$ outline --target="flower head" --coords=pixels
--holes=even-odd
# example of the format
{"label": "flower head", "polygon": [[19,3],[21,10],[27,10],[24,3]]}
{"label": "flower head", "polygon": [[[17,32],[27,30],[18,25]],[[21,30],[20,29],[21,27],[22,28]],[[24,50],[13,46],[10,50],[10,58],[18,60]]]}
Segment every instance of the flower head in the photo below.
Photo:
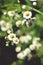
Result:
{"label": "flower head", "polygon": [[36,6],[38,4],[35,2],[33,2],[33,5]]}
{"label": "flower head", "polygon": [[28,48],[26,48],[25,51],[26,54],[30,54],[31,50]]}
{"label": "flower head", "polygon": [[35,50],[35,46],[32,44],[29,46],[30,50]]}
{"label": "flower head", "polygon": [[38,49],[40,49],[42,45],[39,43],[38,43],[36,47]]}
{"label": "flower head", "polygon": [[16,24],[17,27],[19,27],[23,24],[22,23],[21,21],[17,21]]}
{"label": "flower head", "polygon": [[12,25],[8,22],[6,22],[3,20],[1,20],[0,23],[1,29],[2,31],[6,31],[10,29],[11,29]]}
{"label": "flower head", "polygon": [[26,19],[27,19],[31,18],[32,14],[30,11],[26,11],[23,13],[23,17]]}
{"label": "flower head", "polygon": [[13,11],[8,11],[8,15],[10,16],[14,16],[15,12]]}
{"label": "flower head", "polygon": [[13,40],[14,45],[15,44],[18,44],[19,42],[19,40],[16,36]]}
{"label": "flower head", "polygon": [[22,5],[22,9],[26,9],[26,5]]}
{"label": "flower head", "polygon": [[10,40],[13,40],[14,36],[15,37],[17,36],[13,33],[10,33],[8,36],[9,41]]}
{"label": "flower head", "polygon": [[11,32],[10,28],[8,31],[7,29],[7,33],[10,34]]}
{"label": "flower head", "polygon": [[19,46],[15,48],[16,53],[17,52],[20,52],[21,50],[21,46],[20,48]]}
{"label": "flower head", "polygon": [[8,13],[6,11],[2,14],[6,15]]}
{"label": "flower head", "polygon": [[20,59],[24,59],[24,54],[21,52],[17,54],[17,58]]}
{"label": "flower head", "polygon": [[5,25],[7,23],[3,20],[1,20],[0,23],[1,26]]}
{"label": "flower head", "polygon": [[31,40],[32,38],[33,37],[29,34],[26,35],[27,40]]}

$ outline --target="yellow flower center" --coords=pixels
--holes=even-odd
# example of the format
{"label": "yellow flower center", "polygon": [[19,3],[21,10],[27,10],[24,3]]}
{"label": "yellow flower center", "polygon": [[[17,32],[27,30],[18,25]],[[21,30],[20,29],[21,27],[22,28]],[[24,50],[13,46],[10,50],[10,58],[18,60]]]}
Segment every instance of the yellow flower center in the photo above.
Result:
{"label": "yellow flower center", "polygon": [[29,12],[28,11],[24,14],[27,16],[29,16]]}
{"label": "yellow flower center", "polygon": [[30,50],[27,50],[27,52],[30,52]]}
{"label": "yellow flower center", "polygon": [[34,48],[34,46],[31,46],[31,48]]}
{"label": "yellow flower center", "polygon": [[17,42],[19,40],[15,39],[14,42]]}
{"label": "yellow flower center", "polygon": [[16,48],[16,50],[19,50],[21,48]]}
{"label": "yellow flower center", "polygon": [[14,11],[10,11],[11,14],[14,14]]}
{"label": "yellow flower center", "polygon": [[19,57],[21,57],[20,53],[18,56]]}
{"label": "yellow flower center", "polygon": [[18,22],[18,26],[21,26],[21,22]]}
{"label": "yellow flower center", "polygon": [[14,38],[14,37],[13,33],[11,36],[10,34],[10,38]]}
{"label": "yellow flower center", "polygon": [[38,48],[41,48],[41,46],[38,46]]}

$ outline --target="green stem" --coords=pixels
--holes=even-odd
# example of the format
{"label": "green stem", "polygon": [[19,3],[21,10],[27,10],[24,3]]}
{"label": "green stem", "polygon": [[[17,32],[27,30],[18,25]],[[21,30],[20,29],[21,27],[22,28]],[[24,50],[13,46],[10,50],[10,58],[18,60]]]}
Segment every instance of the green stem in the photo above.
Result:
{"label": "green stem", "polygon": [[[13,17],[11,17],[10,20],[11,20],[10,23],[12,24]],[[13,29],[11,27],[11,32],[13,32]]]}
{"label": "green stem", "polygon": [[42,15],[43,15],[43,13],[40,11],[36,9],[29,6],[28,7],[33,10]]}
{"label": "green stem", "polygon": [[23,4],[19,3],[20,5],[21,11],[22,13],[22,5]]}

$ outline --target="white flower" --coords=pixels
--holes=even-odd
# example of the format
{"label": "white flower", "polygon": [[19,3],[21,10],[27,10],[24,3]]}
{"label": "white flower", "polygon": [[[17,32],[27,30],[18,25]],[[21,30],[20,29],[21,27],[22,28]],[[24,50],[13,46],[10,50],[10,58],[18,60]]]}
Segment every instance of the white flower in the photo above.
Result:
{"label": "white flower", "polygon": [[25,58],[27,55],[27,54],[25,50],[23,50],[22,53],[24,56]]}
{"label": "white flower", "polygon": [[21,40],[19,41],[23,43],[24,41],[24,36],[22,36],[19,38]]}
{"label": "white flower", "polygon": [[33,2],[33,5],[36,6],[38,4],[35,2]]}
{"label": "white flower", "polygon": [[31,40],[32,38],[32,36],[28,34],[27,33],[26,38],[27,40]]}
{"label": "white flower", "polygon": [[25,50],[17,54],[17,58],[22,59],[23,59],[31,52],[29,48],[26,48]]}
{"label": "white flower", "polygon": [[22,5],[22,9],[26,9],[26,5]]}
{"label": "white flower", "polygon": [[23,14],[23,18],[26,18],[27,19],[31,18],[32,14],[31,11],[25,11]]}
{"label": "white flower", "polygon": [[39,43],[38,43],[36,47],[38,49],[40,49],[42,45]]}
{"label": "white flower", "polygon": [[35,50],[35,46],[32,44],[29,46],[30,50]]}
{"label": "white flower", "polygon": [[22,36],[19,38],[21,43],[24,43],[25,41],[25,36]]}
{"label": "white flower", "polygon": [[22,33],[20,29],[19,28],[16,32],[17,35],[21,35]]}
{"label": "white flower", "polygon": [[9,44],[6,44],[6,46],[9,46]]}
{"label": "white flower", "polygon": [[23,42],[28,43],[28,40],[25,35],[24,40],[25,41]]}
{"label": "white flower", "polygon": [[18,3],[20,3],[20,0],[17,0]]}
{"label": "white flower", "polygon": [[29,35],[24,35],[26,36],[22,36],[19,38],[21,43],[29,43],[27,42],[33,38]]}
{"label": "white flower", "polygon": [[10,34],[11,32],[11,30],[7,30],[7,33]]}
{"label": "white flower", "polygon": [[31,52],[29,48],[26,48],[25,50],[21,52],[22,56],[21,54],[22,58],[23,60],[29,53],[30,55],[30,51]]}
{"label": "white flower", "polygon": [[24,53],[20,52],[22,53],[18,53],[17,56],[18,59],[24,59],[25,55],[24,57]]}
{"label": "white flower", "polygon": [[17,21],[16,24],[17,27],[19,27],[23,24],[22,23],[21,21]]}
{"label": "white flower", "polygon": [[33,39],[32,44],[36,47],[39,42],[35,40],[34,41]]}
{"label": "white flower", "polygon": [[2,26],[1,25],[1,30],[4,31],[8,30],[7,29],[6,27]]}
{"label": "white flower", "polygon": [[7,23],[3,20],[1,20],[0,23],[1,26],[5,25]]}
{"label": "white flower", "polygon": [[19,46],[15,48],[16,53],[17,52],[20,52],[21,50],[21,46],[20,48]]}
{"label": "white flower", "polygon": [[2,14],[6,15],[8,13],[6,11]]}
{"label": "white flower", "polygon": [[41,39],[38,37],[34,37],[33,40],[38,41]]}
{"label": "white flower", "polygon": [[8,15],[13,17],[15,14],[15,12],[13,11],[8,11]]}
{"label": "white flower", "polygon": [[10,40],[13,40],[14,37],[16,37],[16,34],[12,33],[11,32],[8,36],[9,41]]}
{"label": "white flower", "polygon": [[28,48],[26,48],[25,51],[26,54],[30,54],[31,50]]}
{"label": "white flower", "polygon": [[13,40],[14,45],[15,44],[18,44],[19,42],[19,40],[16,36]]}
{"label": "white flower", "polygon": [[6,24],[6,27],[7,29],[11,29],[12,25],[12,23],[11,25],[8,21]]}
{"label": "white flower", "polygon": [[2,25],[1,24],[1,29],[2,31],[6,31],[10,29],[11,29],[11,24],[9,23],[3,23],[5,22],[1,23]]}

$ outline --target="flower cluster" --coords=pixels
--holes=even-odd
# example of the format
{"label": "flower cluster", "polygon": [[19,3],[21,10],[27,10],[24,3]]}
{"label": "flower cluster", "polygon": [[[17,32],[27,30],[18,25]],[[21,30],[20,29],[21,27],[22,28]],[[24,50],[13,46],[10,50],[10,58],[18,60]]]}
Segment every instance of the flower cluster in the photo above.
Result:
{"label": "flower cluster", "polygon": [[10,33],[8,36],[8,40],[12,41],[14,44],[18,44],[19,43],[19,39],[15,36],[17,35],[13,33]]}
{"label": "flower cluster", "polygon": [[[16,45],[15,51],[17,52],[17,58],[19,59],[23,59],[27,57],[29,58],[27,59],[31,59],[32,57],[32,56],[31,52],[37,49],[37,50],[41,48],[41,44],[40,41],[39,43],[40,39],[39,37],[33,37],[29,34],[28,34],[24,36],[20,36],[19,38],[15,35],[17,34],[11,33],[8,35],[8,40],[12,42],[13,42],[13,46],[15,43]],[[24,49],[22,49],[23,44],[24,46],[28,44],[28,48],[27,45],[26,48]],[[29,46],[29,44],[31,40],[31,44]]]}
{"label": "flower cluster", "polygon": [[[41,39],[36,37],[32,39],[32,45],[31,43],[28,47],[21,51],[21,47],[15,47],[17,48],[16,51],[17,52],[19,52],[17,55],[18,60],[19,59],[23,59],[27,57],[29,58],[27,59],[31,59],[32,56],[31,51],[33,51],[37,49],[37,51],[40,47],[41,49],[41,43],[40,45],[39,41]],[[29,38],[28,37],[28,39],[29,39]],[[29,43],[29,42],[28,41],[28,43]],[[18,51],[18,50],[19,50],[20,51]]]}
{"label": "flower cluster", "polygon": [[[13,18],[13,16],[16,22],[16,26],[19,27],[25,24],[26,24],[27,27],[32,26],[32,25],[36,19],[35,17],[32,17],[32,12],[30,11],[26,11],[28,10],[22,12],[22,14],[23,18],[22,16],[22,20],[20,20],[20,18],[21,16],[17,13],[14,11],[12,11],[4,12],[4,16],[5,15],[7,14],[9,17]],[[21,6],[24,7],[26,5]],[[19,20],[18,21],[18,19],[19,19]]]}
{"label": "flower cluster", "polygon": [[[16,13],[17,12],[12,10],[12,11],[4,12],[4,14],[6,18],[6,14],[10,20],[11,22],[7,22],[3,20],[0,21],[0,27],[2,31],[7,32],[7,36],[5,36],[5,38],[7,40],[8,43],[6,43],[6,46],[9,46],[9,43],[11,43],[11,45],[16,45],[15,51],[17,52],[17,57],[18,59],[24,59],[25,58],[31,59],[32,58],[32,53],[31,52],[35,50],[35,51],[38,50],[41,47],[41,44],[40,44],[40,38],[37,37],[34,37],[33,35],[31,35],[31,31],[29,31],[26,33],[24,32],[24,30],[22,30],[20,31],[20,29],[24,29],[24,27],[22,28],[22,26],[25,26],[26,27],[26,26],[29,28],[34,24],[34,21],[36,21],[36,17],[32,17],[32,12],[30,10],[26,10],[26,6],[24,5],[22,7],[22,9],[27,11],[24,11],[20,13],[20,15],[18,13]],[[19,28],[16,31],[14,31],[15,27]],[[36,4],[34,1],[33,5]],[[23,35],[23,32],[24,32],[24,35]],[[13,22],[13,21],[15,21]],[[23,46],[25,46],[23,47]],[[32,0],[31,0],[32,1]],[[14,24],[13,24],[14,23]],[[18,30],[19,29],[19,30]]]}
{"label": "flower cluster", "polygon": [[21,43],[27,43],[32,39],[31,35],[28,34],[24,36],[20,36],[20,38],[19,38]]}

